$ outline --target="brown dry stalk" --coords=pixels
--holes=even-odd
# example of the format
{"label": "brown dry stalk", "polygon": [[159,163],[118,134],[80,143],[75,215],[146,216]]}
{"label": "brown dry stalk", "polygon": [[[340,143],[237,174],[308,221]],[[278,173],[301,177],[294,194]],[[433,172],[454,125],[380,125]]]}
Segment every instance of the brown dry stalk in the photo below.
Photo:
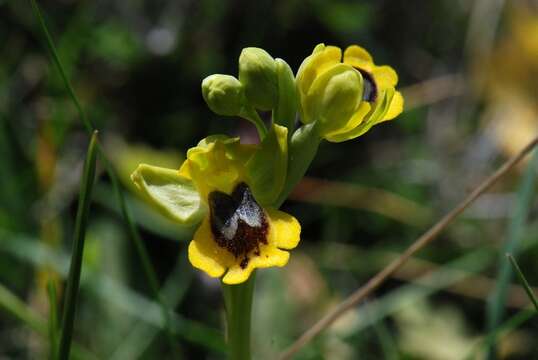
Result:
{"label": "brown dry stalk", "polygon": [[365,284],[358,289],[305,332],[287,349],[279,356],[279,360],[285,360],[289,359],[298,351],[322,331],[332,324],[338,318],[346,312],[354,307],[361,301],[373,292],[395,272],[410,259],[410,257],[430,243],[459,215],[482,194],[507,173],[538,144],[538,137],[536,137],[517,154],[504,163],[497,171],[485,180],[477,187],[459,204],[413,243],[403,254],[393,261],[373,277]]}

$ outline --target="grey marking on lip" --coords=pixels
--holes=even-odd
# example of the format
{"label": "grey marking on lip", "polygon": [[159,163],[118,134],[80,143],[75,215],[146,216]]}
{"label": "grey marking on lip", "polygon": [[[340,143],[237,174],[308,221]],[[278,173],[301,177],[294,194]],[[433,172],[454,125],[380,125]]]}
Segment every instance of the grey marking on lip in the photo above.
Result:
{"label": "grey marking on lip", "polygon": [[208,199],[210,207],[210,220],[212,232],[215,240],[218,245],[225,248],[237,257],[240,255],[246,256],[241,265],[248,264],[247,254],[252,250],[257,249],[259,253],[259,243],[267,244],[268,225],[265,212],[256,201],[249,188],[245,183],[241,183],[236,186],[231,195],[218,191],[210,192]]}
{"label": "grey marking on lip", "polygon": [[368,72],[364,70],[358,68],[354,68],[360,72],[362,76],[364,81],[363,84],[364,89],[363,90],[363,94],[362,99],[365,101],[371,102],[375,102],[377,98],[378,94],[378,91],[377,86],[372,75]]}

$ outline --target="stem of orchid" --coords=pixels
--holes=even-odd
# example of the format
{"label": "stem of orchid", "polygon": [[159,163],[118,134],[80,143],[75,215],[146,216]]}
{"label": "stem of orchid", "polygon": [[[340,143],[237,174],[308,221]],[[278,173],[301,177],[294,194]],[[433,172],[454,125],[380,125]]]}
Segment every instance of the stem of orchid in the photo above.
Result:
{"label": "stem of orchid", "polygon": [[255,272],[253,272],[247,281],[243,283],[235,285],[230,285],[222,284],[223,291],[226,309],[227,331],[228,359],[233,360],[251,360],[250,338],[251,328],[251,313],[254,287],[255,283]]}
{"label": "stem of orchid", "polygon": [[293,135],[289,145],[289,154],[287,178],[280,195],[276,203],[276,208],[279,208],[286,199],[297,184],[303,177],[317,153],[321,138],[318,132],[317,121],[309,124],[304,125],[296,131]]}
{"label": "stem of orchid", "polygon": [[254,124],[257,130],[260,140],[261,141],[264,139],[267,134],[268,131],[263,121],[256,110],[250,106],[245,106],[241,111],[240,116],[248,120]]}

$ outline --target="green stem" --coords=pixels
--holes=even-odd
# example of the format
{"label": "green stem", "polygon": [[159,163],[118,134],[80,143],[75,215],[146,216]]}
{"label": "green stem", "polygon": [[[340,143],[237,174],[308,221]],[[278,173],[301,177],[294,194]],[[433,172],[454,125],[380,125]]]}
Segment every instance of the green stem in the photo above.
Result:
{"label": "green stem", "polygon": [[254,271],[246,282],[236,285],[230,285],[222,284],[223,293],[226,307],[228,358],[231,360],[251,360],[250,338],[251,328],[251,313],[254,287],[255,283],[255,273]]}
{"label": "green stem", "polygon": [[289,155],[287,177],[286,181],[279,197],[276,203],[276,208],[280,207],[300,180],[302,179],[314,158],[317,152],[321,139],[318,132],[317,125],[317,121],[303,126],[294,133],[291,139],[289,147]]}
{"label": "green stem", "polygon": [[89,212],[93,183],[95,178],[96,156],[97,131],[95,131],[91,139],[84,167],[84,169],[75,226],[75,234],[70,267],[66,289],[64,309],[62,320],[61,335],[58,352],[58,358],[63,360],[69,358],[76,308],[80,279],[86,228]]}

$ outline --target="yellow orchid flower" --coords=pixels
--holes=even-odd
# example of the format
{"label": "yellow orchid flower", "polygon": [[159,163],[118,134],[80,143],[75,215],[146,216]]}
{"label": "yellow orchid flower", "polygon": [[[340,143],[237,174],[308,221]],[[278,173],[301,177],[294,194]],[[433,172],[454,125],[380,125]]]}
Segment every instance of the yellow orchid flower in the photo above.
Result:
{"label": "yellow orchid flower", "polygon": [[200,223],[188,248],[188,256],[192,265],[213,277],[221,277],[224,284],[238,284],[246,281],[254,269],[276,266],[285,266],[291,254],[287,251],[296,247],[300,239],[300,225],[294,217],[271,207],[275,202],[284,184],[287,167],[287,128],[274,124],[272,129],[260,145],[247,145],[239,143],[239,138],[231,138],[223,135],[209,136],[187,152],[187,158],[179,170],[167,169],[141,164],[132,175],[132,180],[146,199],[168,217],[182,224]]}
{"label": "yellow orchid flower", "polygon": [[306,124],[318,122],[318,130],[321,137],[332,142],[340,142],[355,138],[368,131],[370,127],[380,122],[392,119],[403,111],[403,98],[400,92],[394,90],[399,78],[396,73],[390,66],[376,66],[370,54],[360,46],[352,45],[345,50],[342,58],[342,51],[338,47],[319,44],[315,48],[312,54],[304,60],[298,71],[296,79],[300,105],[301,121]]}

